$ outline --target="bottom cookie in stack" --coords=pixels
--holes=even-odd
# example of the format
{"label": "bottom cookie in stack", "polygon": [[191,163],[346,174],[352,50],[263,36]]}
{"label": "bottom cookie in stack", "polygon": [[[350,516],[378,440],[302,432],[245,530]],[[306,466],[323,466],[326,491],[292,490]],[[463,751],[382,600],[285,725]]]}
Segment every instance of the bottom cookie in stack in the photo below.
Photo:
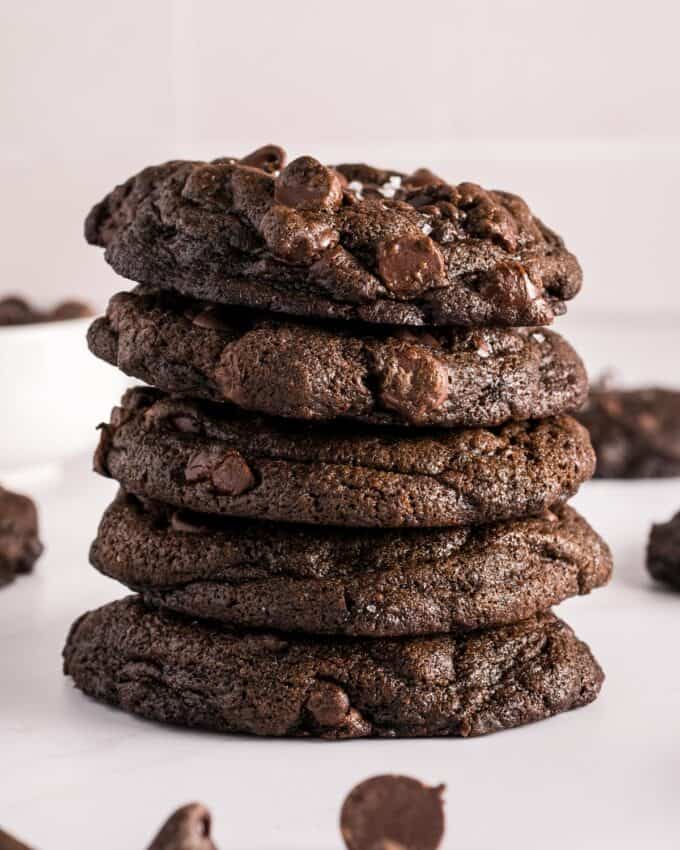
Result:
{"label": "bottom cookie in stack", "polygon": [[467,635],[386,639],[309,637],[230,630],[151,609],[133,595],[82,616],[71,629],[64,652],[65,671],[85,693],[150,719],[212,730],[274,736],[314,736],[335,739],[365,737],[466,736],[480,735],[539,720],[588,703],[596,698],[604,675],[585,644],[578,640],[570,628],[549,612],[510,626],[489,629]]}

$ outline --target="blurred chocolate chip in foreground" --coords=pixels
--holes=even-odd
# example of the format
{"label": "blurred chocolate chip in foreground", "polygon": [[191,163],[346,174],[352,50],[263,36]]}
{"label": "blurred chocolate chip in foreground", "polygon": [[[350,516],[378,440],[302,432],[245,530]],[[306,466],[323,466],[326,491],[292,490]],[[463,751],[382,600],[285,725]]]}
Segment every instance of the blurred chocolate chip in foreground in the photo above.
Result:
{"label": "blurred chocolate chip in foreground", "polygon": [[148,850],[218,850],[211,838],[211,816],[209,810],[200,803],[192,803],[182,807],[171,815],[149,846]]}
{"label": "blurred chocolate chip in foreground", "polygon": [[340,816],[340,829],[348,850],[436,850],[441,841],[444,831],[443,785],[429,787],[410,777],[395,775],[383,775],[367,779],[355,787],[345,799]]}

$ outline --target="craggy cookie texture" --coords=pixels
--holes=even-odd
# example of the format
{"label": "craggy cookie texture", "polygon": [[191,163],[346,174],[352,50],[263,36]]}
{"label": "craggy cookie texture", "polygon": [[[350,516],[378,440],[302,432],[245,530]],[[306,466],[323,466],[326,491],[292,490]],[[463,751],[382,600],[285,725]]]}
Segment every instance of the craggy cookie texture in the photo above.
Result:
{"label": "craggy cookie texture", "polygon": [[549,613],[515,625],[455,638],[451,636],[394,640],[284,637],[265,633],[237,633],[147,609],[137,597],[127,597],[82,616],[72,627],[64,651],[65,671],[85,693],[139,715],[159,721],[221,731],[273,736],[312,736],[335,739],[375,736],[410,736],[479,735],[536,721],[593,701],[604,677],[586,645],[578,641],[569,627]]}
{"label": "craggy cookie texture", "polygon": [[264,308],[289,313],[397,324],[526,325],[548,325],[581,287],[581,269],[560,238],[539,221],[520,198],[507,192],[489,191],[469,182],[451,186],[424,168],[410,175],[360,165],[325,166],[307,155],[286,164],[283,150],[270,145],[240,160],[227,157],[210,162],[173,161],[145,169],[108,194],[89,214],[84,231],[89,242],[106,248],[106,258],[119,274],[140,282],[170,288],[210,301]]}
{"label": "craggy cookie texture", "polygon": [[88,335],[90,350],[127,373],[163,390],[219,401],[230,401],[245,409],[281,416],[325,420],[343,417],[379,424],[495,426],[511,419],[541,418],[575,410],[585,401],[588,380],[582,362],[570,346],[555,333],[512,329],[468,330],[411,330],[391,331],[346,324],[321,327],[233,308],[219,307],[165,293],[120,293],[111,300],[106,316],[95,321]]}
{"label": "craggy cookie texture", "polygon": [[38,536],[38,519],[35,505],[30,498],[6,490],[0,486],[0,586],[11,582],[17,574],[30,572],[35,562],[42,552],[43,548]]}
{"label": "craggy cookie texture", "polygon": [[655,388],[632,390],[600,389],[591,390],[587,405],[577,417],[589,431],[597,455],[596,478],[647,478],[680,476],[680,391]]}
{"label": "craggy cookie texture", "polygon": [[647,551],[647,566],[650,573],[655,579],[670,585],[680,591],[680,511],[668,522],[652,525]]}
{"label": "craggy cookie texture", "polygon": [[128,391],[103,429],[95,457],[95,469],[118,480],[126,491],[177,506],[210,513],[280,521],[353,526],[458,526],[537,514],[569,498],[592,473],[595,460],[586,431],[571,417],[508,424],[496,429],[422,430],[415,433],[393,428],[349,428],[266,419],[218,405],[166,395],[156,390],[138,388]]}
{"label": "craggy cookie texture", "polygon": [[141,503],[136,497],[120,494],[103,516],[90,558],[96,569],[142,593],[147,602],[195,617],[220,621],[232,627],[259,628],[295,632],[365,636],[390,636],[461,632],[523,620],[575,594],[585,594],[607,582],[611,572],[611,555],[605,543],[572,508],[561,506],[541,517],[462,529],[386,531],[310,527],[235,520],[173,510],[159,503]]}

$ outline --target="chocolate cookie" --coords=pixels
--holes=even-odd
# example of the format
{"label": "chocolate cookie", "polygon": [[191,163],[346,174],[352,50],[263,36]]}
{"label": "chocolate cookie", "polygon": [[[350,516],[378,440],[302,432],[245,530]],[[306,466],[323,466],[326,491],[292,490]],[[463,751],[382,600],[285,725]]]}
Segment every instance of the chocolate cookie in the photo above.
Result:
{"label": "chocolate cookie", "polygon": [[30,304],[23,298],[16,296],[8,296],[0,299],[0,326],[6,326],[21,325],[88,317],[94,315],[94,311],[87,305],[78,301],[65,301],[50,310],[42,310]]}
{"label": "chocolate cookie", "polygon": [[589,431],[597,455],[596,478],[647,478],[680,476],[680,392],[657,388],[646,388],[634,390],[592,389],[585,409],[577,416]]}
{"label": "chocolate cookie", "polygon": [[117,272],[136,281],[174,289],[205,300],[311,316],[397,324],[535,326],[549,324],[581,287],[581,269],[560,238],[534,217],[522,199],[506,192],[488,191],[470,182],[451,186],[424,168],[410,175],[359,165],[326,166],[305,155],[284,166],[285,153],[271,145],[242,159],[223,158],[210,162],[173,161],[144,169],[108,194],[89,214],[84,228],[88,242],[106,248],[106,258]]}
{"label": "chocolate cookie", "polygon": [[280,521],[353,526],[458,526],[537,514],[570,497],[591,474],[595,459],[585,430],[569,417],[508,424],[496,429],[424,430],[415,433],[393,428],[349,428],[266,419],[218,405],[166,395],[156,390],[138,388],[128,391],[103,430],[95,456],[96,471],[114,478],[129,492],[177,506],[210,513]]}
{"label": "chocolate cookie", "polygon": [[195,617],[220,621],[232,627],[357,636],[392,636],[460,632],[521,621],[576,594],[585,594],[608,581],[612,565],[609,548],[573,509],[563,506],[536,518],[462,529],[354,530],[250,522],[173,510],[159,503],[144,503],[122,492],[104,514],[91,553],[91,562],[99,571],[143,594],[147,602]]}
{"label": "chocolate cookie", "polygon": [[95,320],[87,337],[91,351],[131,375],[169,392],[234,403],[247,410],[301,419],[328,420],[343,417],[379,424],[495,426],[511,419],[541,418],[575,410],[582,405],[587,393],[587,378],[582,363],[571,347],[555,333],[513,329],[475,330],[383,330],[374,325],[370,336],[365,327],[347,323],[332,328],[289,321],[236,308],[222,308],[159,292],[146,294],[120,293],[111,300],[106,317]]}
{"label": "chocolate cookie", "polygon": [[30,498],[6,490],[0,486],[0,586],[10,583],[17,574],[30,572],[35,562],[42,552],[43,547],[38,538],[38,519],[35,505]]}
{"label": "chocolate cookie", "polygon": [[286,637],[264,633],[239,633],[147,609],[137,597],[127,597],[82,616],[72,627],[64,651],[65,671],[85,693],[139,715],[159,721],[220,731],[272,736],[313,736],[335,739],[375,736],[398,737],[460,735],[480,735],[538,720],[593,701],[604,677],[586,645],[578,641],[569,627],[549,613],[519,624],[471,634],[462,638],[359,639]]}
{"label": "chocolate cookie", "polygon": [[656,579],[666,583],[680,590],[680,512],[678,512],[666,523],[652,525],[647,551],[647,567],[651,575]]}

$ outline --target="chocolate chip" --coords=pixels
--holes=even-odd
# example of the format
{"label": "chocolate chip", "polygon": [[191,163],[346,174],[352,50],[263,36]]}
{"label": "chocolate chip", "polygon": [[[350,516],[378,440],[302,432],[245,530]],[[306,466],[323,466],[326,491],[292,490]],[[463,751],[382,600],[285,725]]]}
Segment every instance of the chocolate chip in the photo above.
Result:
{"label": "chocolate chip", "polygon": [[309,214],[305,215],[286,206],[273,205],[262,219],[260,226],[262,235],[273,254],[287,261],[307,265],[317,259],[324,251],[337,243],[339,238],[338,232],[332,228],[324,218],[314,217]]}
{"label": "chocolate chip", "polygon": [[286,156],[284,149],[276,145],[270,144],[261,147],[240,159],[241,164],[260,169],[271,174],[281,170],[285,164]]}
{"label": "chocolate chip", "polygon": [[197,203],[214,200],[223,192],[225,171],[222,166],[215,164],[203,164],[195,166],[188,176],[182,191],[182,197]]}
{"label": "chocolate chip", "polygon": [[221,331],[229,331],[232,327],[227,317],[227,312],[221,307],[214,305],[203,310],[191,318],[192,323],[196,326],[202,328]]}
{"label": "chocolate chip", "polygon": [[293,161],[282,171],[277,180],[275,191],[275,200],[280,204],[297,209],[314,211],[323,210],[333,210],[339,208],[343,195],[343,184],[335,170],[326,167],[312,157],[302,156]]}
{"label": "chocolate chip", "polygon": [[541,292],[529,277],[526,270],[520,263],[513,261],[500,263],[487,276],[483,276],[479,288],[480,295],[485,299],[493,303],[497,310],[524,310],[534,301],[541,297]]}
{"label": "chocolate chip", "polygon": [[308,696],[305,705],[317,724],[324,727],[339,727],[345,722],[350,706],[349,697],[343,689],[334,683],[326,681],[317,681]]}
{"label": "chocolate chip", "polygon": [[356,786],[345,799],[340,816],[340,826],[342,835],[348,850],[375,850],[377,846],[389,847],[395,844],[408,850],[436,850],[440,843],[444,832],[444,816],[442,794],[444,786],[431,788],[410,777],[394,775],[384,775],[368,779]]}
{"label": "chocolate chip", "polygon": [[192,803],[179,809],[168,819],[150,845],[148,850],[217,850],[211,838],[211,818],[209,810],[200,803]]}
{"label": "chocolate chip", "polygon": [[200,451],[192,456],[189,460],[185,468],[185,480],[189,483],[194,483],[200,481],[210,479],[215,464],[215,460],[212,455],[204,451]]}
{"label": "chocolate chip", "polygon": [[418,423],[442,406],[447,399],[449,387],[447,366],[431,350],[405,342],[393,348],[381,366],[381,383],[380,398],[385,407],[396,411],[414,423]]}
{"label": "chocolate chip", "polygon": [[212,483],[217,491],[227,495],[238,496],[255,486],[256,480],[254,475],[247,463],[239,453],[234,450],[227,453],[219,464],[212,472]]}
{"label": "chocolate chip", "polygon": [[378,272],[386,287],[397,297],[412,297],[420,294],[431,287],[439,285],[443,281],[445,268],[444,259],[437,245],[427,235],[421,236],[408,236],[382,242],[378,247]]}
{"label": "chocolate chip", "polygon": [[412,188],[430,185],[445,185],[446,181],[440,178],[427,168],[419,168],[411,174],[404,178],[402,182],[405,187]]}

